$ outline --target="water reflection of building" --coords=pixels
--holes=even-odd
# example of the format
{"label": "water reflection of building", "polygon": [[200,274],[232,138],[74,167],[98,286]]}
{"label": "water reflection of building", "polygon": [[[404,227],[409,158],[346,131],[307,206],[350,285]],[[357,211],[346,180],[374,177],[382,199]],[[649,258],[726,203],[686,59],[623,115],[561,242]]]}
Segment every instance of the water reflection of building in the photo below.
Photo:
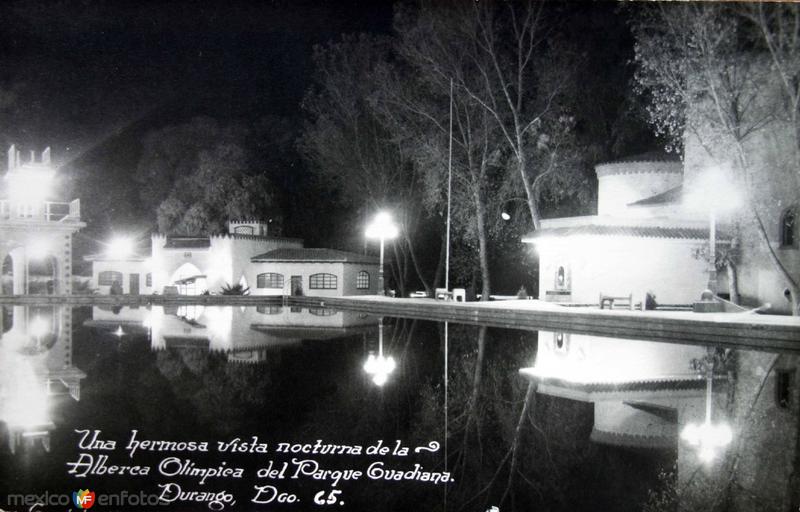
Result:
{"label": "water reflection of building", "polygon": [[71,290],[72,271],[71,266],[72,242],[71,235],[86,225],[80,221],[80,201],[76,199],[68,203],[51,201],[56,192],[51,189],[57,170],[51,165],[50,148],[44,149],[39,158],[32,152],[29,160],[23,161],[19,151],[12,145],[8,153],[8,170],[0,184],[0,263],[2,267],[2,291],[3,295],[20,294],[69,294]]}
{"label": "water reflection of building", "polygon": [[171,308],[155,306],[151,309],[94,307],[92,317],[86,325],[114,333],[120,326],[125,333],[149,333],[153,350],[176,349],[199,349],[226,353],[229,361],[248,363],[263,361],[267,356],[267,351],[272,348],[298,343],[304,340],[326,340],[376,330],[377,319],[361,313],[340,311],[323,308],[302,309],[277,305],[268,305],[246,308],[240,307],[188,305]]}
{"label": "water reflection of building", "polygon": [[[594,425],[591,436],[592,440],[599,443],[621,447],[678,449],[678,438],[682,425],[702,419],[706,394],[706,380],[702,374],[692,370],[692,362],[702,360],[707,352],[705,348],[632,340],[626,340],[543,331],[539,333],[539,346],[534,366],[522,369],[522,374],[538,381],[538,392],[567,399],[594,403]],[[718,393],[724,388],[718,385],[715,389]]]}
{"label": "water reflection of building", "polygon": [[6,424],[9,446],[12,453],[21,445],[30,446],[38,443],[48,450],[50,433],[54,426],[51,416],[54,398],[60,395],[68,395],[74,400],[80,400],[81,381],[87,375],[72,364],[72,340],[71,309],[52,306],[10,306],[2,308],[2,336],[0,340],[0,420]]}

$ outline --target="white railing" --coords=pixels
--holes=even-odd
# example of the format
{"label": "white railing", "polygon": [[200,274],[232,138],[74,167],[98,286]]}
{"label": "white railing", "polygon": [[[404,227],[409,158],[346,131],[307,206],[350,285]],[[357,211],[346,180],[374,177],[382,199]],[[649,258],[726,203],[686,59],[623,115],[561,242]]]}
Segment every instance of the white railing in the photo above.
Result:
{"label": "white railing", "polygon": [[48,201],[33,203],[27,203],[5,200],[0,200],[0,220],[61,222],[80,221],[80,200],[76,199],[69,203]]}

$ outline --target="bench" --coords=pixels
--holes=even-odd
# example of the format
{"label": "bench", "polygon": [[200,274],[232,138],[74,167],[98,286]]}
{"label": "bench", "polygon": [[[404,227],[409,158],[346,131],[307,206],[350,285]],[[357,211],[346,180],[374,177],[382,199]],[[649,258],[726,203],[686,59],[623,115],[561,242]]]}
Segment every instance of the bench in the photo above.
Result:
{"label": "bench", "polygon": [[437,300],[443,300],[448,301],[453,299],[453,293],[444,288],[436,288],[435,291],[434,298]]}
{"label": "bench", "polygon": [[599,301],[600,309],[605,309],[607,303],[609,309],[613,309],[615,304],[626,307],[627,309],[634,310],[634,304],[632,300],[632,294],[625,296],[616,296],[606,295],[601,293],[599,297]]}

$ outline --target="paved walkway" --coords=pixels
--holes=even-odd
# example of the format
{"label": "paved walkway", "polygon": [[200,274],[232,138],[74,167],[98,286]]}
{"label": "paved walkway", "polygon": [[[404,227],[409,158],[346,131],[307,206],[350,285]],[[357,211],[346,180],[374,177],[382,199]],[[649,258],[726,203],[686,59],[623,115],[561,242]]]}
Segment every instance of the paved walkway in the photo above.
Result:
{"label": "paved walkway", "polygon": [[[696,313],[680,311],[637,311],[566,307],[536,300],[516,300],[466,303],[419,298],[394,298],[377,296],[323,297],[286,297],[286,305],[307,307],[328,307],[366,312],[377,315],[414,318],[516,329],[556,331],[621,338],[722,346],[800,353],[800,317],[795,317],[746,313]],[[279,296],[169,296],[159,295],[137,296],[0,296],[0,304],[134,305],[171,305],[190,304],[251,306],[284,303],[284,298]]]}

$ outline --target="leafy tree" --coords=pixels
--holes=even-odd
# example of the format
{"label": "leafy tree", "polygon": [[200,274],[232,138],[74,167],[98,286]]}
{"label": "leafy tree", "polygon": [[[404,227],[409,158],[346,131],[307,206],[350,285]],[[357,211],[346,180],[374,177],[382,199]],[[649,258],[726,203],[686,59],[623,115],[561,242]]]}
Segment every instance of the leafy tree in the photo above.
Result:
{"label": "leafy tree", "polygon": [[505,147],[509,150],[530,215],[533,228],[538,229],[540,222],[540,188],[546,180],[569,169],[570,152],[565,149],[569,144],[574,120],[563,99],[568,95],[574,74],[574,60],[564,43],[553,40],[552,25],[548,25],[546,18],[549,8],[546,4],[529,1],[522,3],[511,3],[475,2],[472,7],[472,22],[467,26],[463,57],[474,65],[473,74],[456,77],[460,86],[491,115],[500,130]]}
{"label": "leafy tree", "polygon": [[420,207],[421,185],[407,158],[407,149],[398,143],[377,119],[369,101],[375,86],[373,70],[389,58],[390,48],[387,40],[379,38],[347,36],[340,41],[315,49],[314,60],[316,66],[315,85],[306,96],[302,106],[310,117],[299,142],[302,152],[322,179],[340,194],[340,199],[354,209],[365,225],[374,211],[389,209],[400,226],[400,243],[391,244],[396,256],[392,268],[402,293],[408,277],[409,261],[420,282],[430,291],[430,285],[424,276],[417,257],[414,240],[420,226]]}
{"label": "leafy tree", "polygon": [[[449,198],[453,233],[460,257],[453,258],[456,267],[462,266],[461,279],[472,275],[473,261],[477,258],[483,298],[487,301],[491,290],[489,267],[490,226],[488,222],[492,200],[499,197],[495,193],[507,177],[497,126],[484,109],[462,89],[453,86],[453,77],[471,74],[472,68],[468,61],[462,58],[464,40],[460,32],[471,20],[469,11],[452,9],[424,8],[417,11],[399,10],[394,24],[399,37],[396,42],[398,58],[391,66],[384,66],[375,103],[387,128],[408,151],[409,157],[424,183],[424,202],[429,211],[445,213]],[[452,162],[452,174],[448,171]]]}
{"label": "leafy tree", "polygon": [[169,194],[157,207],[157,219],[159,230],[166,233],[187,234],[226,232],[226,222],[233,219],[260,218],[267,220],[274,214],[272,206],[275,202],[273,197],[274,189],[268,177],[262,172],[256,172],[252,170],[242,143],[233,141],[219,141],[198,152],[196,166],[189,167],[179,166],[185,174],[175,178]]}
{"label": "leafy tree", "polygon": [[[785,193],[800,188],[796,166],[785,162],[763,162],[764,137],[783,131],[786,125],[775,90],[777,66],[770,66],[768,55],[752,46],[752,36],[735,7],[718,4],[653,5],[641,10],[632,25],[636,40],[637,82],[647,98],[649,119],[658,132],[670,138],[672,149],[681,150],[683,141],[699,145],[714,161],[731,163],[735,181],[744,194],[744,216],[765,254],[791,291],[793,314],[800,313],[800,285],[770,242],[765,223],[765,211],[761,204],[765,191]],[[791,146],[789,154],[797,154]]]}

